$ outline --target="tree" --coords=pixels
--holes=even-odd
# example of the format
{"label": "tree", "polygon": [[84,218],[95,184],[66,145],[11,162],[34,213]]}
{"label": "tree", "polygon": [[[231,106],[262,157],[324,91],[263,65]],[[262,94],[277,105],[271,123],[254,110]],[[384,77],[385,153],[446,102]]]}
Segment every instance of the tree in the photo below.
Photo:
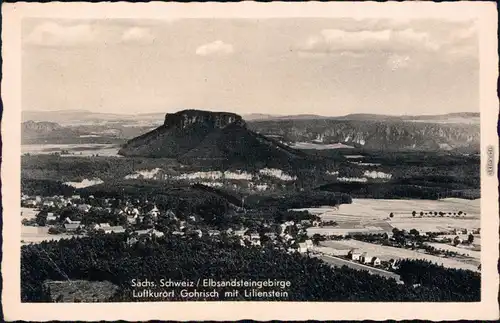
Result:
{"label": "tree", "polygon": [[412,214],[413,217],[415,217],[417,212],[415,211],[413,211]]}
{"label": "tree", "polygon": [[425,214],[424,213],[422,210],[420,213],[420,217],[421,217]]}
{"label": "tree", "polygon": [[456,236],[453,241],[453,245],[455,246],[459,245],[461,241],[459,237],[457,236]]}
{"label": "tree", "polygon": [[468,242],[469,244],[473,243],[474,239],[474,238],[473,234],[469,234],[468,237]]}
{"label": "tree", "polygon": [[409,233],[415,236],[419,236],[419,231],[413,228],[414,229],[411,229]]}
{"label": "tree", "polygon": [[391,217],[389,218],[393,218],[394,216],[395,215],[391,212],[389,216]]}
{"label": "tree", "polygon": [[312,238],[312,241],[314,245],[319,245],[319,242],[323,240],[320,234],[314,234]]}
{"label": "tree", "polygon": [[48,215],[47,212],[43,211],[39,213],[38,213],[36,217],[36,221],[37,225],[42,227],[46,226],[47,218]]}
{"label": "tree", "polygon": [[63,227],[53,226],[48,229],[48,233],[51,234],[60,234],[65,232],[65,229]]}

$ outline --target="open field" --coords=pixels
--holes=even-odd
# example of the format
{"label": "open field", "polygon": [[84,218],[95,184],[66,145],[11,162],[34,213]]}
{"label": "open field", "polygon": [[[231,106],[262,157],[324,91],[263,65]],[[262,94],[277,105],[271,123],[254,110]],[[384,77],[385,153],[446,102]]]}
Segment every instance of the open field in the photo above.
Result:
{"label": "open field", "polygon": [[39,243],[43,241],[57,240],[64,239],[70,239],[73,237],[80,237],[77,235],[60,234],[56,235],[50,234],[48,232],[48,227],[38,227],[21,225],[21,239],[23,246],[32,243]]}
{"label": "open field", "polygon": [[21,145],[21,153],[34,155],[45,154],[61,153],[61,151],[67,151],[68,153],[61,156],[67,156],[86,157],[94,155],[105,156],[109,156],[120,157],[117,153],[119,149],[119,145],[115,144],[30,144],[26,145]]}
{"label": "open field", "polygon": [[[470,200],[449,198],[440,200],[394,200],[372,199],[353,199],[352,204],[341,204],[338,209],[329,207],[301,209],[320,216],[323,221],[334,221],[338,224],[334,227],[310,228],[309,230],[316,233],[327,232],[331,234],[345,234],[350,231],[390,231],[394,228],[409,230],[414,228],[423,232],[434,232],[445,231],[457,228],[475,229],[480,227],[480,200]],[[459,211],[466,212],[466,216],[455,217],[447,215],[443,217],[437,216],[419,216],[419,212],[445,212],[458,213]],[[412,216],[413,211],[417,211],[417,216]],[[389,213],[393,213],[394,217],[390,218]]]}
{"label": "open field", "polygon": [[471,259],[464,261],[459,260],[459,258],[445,258],[427,254],[418,251],[374,244],[356,240],[343,240],[341,241],[327,241],[321,242],[321,246],[344,250],[348,248],[352,248],[357,249],[361,252],[367,252],[369,255],[377,257],[384,261],[387,261],[391,259],[403,259],[407,258],[412,259],[420,259],[430,261],[439,265],[449,268],[462,269],[466,269],[474,271],[478,271],[478,263],[477,263]]}

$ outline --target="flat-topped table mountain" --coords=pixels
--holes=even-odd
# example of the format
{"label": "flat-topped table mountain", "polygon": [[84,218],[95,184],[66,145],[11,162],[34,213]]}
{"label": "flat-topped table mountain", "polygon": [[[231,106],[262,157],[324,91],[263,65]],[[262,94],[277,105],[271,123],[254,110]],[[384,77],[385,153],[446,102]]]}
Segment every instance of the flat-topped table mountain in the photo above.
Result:
{"label": "flat-topped table mountain", "polygon": [[151,131],[130,140],[120,149],[119,154],[123,156],[157,157],[196,160],[224,160],[230,162],[261,162],[265,164],[287,163],[293,160],[307,157],[303,152],[296,150],[248,129],[246,123],[241,116],[233,113],[221,112],[212,112],[196,110],[185,110],[171,114],[167,114],[163,125]]}

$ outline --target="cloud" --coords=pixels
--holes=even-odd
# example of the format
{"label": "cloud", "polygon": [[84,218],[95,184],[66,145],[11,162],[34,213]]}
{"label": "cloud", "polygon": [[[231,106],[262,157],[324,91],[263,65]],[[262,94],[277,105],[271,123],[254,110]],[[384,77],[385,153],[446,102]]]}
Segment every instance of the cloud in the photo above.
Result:
{"label": "cloud", "polygon": [[400,30],[393,30],[387,29],[383,30],[371,31],[364,30],[360,31],[347,31],[339,29],[324,29],[317,35],[311,36],[303,45],[299,46],[299,51],[322,53],[333,53],[352,52],[356,53],[371,52],[403,52],[413,50],[436,51],[440,49],[439,44],[432,40],[428,33],[422,32],[418,32],[410,28]]}
{"label": "cloud", "polygon": [[202,56],[223,56],[232,54],[234,51],[233,45],[224,43],[223,41],[219,40],[217,40],[217,41],[199,46],[196,50],[196,54]]}
{"label": "cloud", "polygon": [[311,35],[294,47],[296,53],[301,57],[315,58],[326,56],[336,55],[345,56],[348,52],[351,58],[361,58],[371,55],[383,56],[391,68],[396,65],[400,68],[407,64],[397,58],[409,56],[414,58],[414,63],[418,62],[418,57],[422,58],[433,59],[437,58],[454,62],[465,59],[477,59],[478,53],[478,37],[477,22],[473,20],[455,21],[445,21],[433,19],[405,20],[398,21],[383,19],[366,19],[362,20],[342,19],[333,23],[334,27],[321,30]]}
{"label": "cloud", "polygon": [[140,27],[133,27],[124,31],[121,37],[122,42],[133,42],[148,43],[152,42],[156,39],[148,28]]}
{"label": "cloud", "polygon": [[470,57],[477,57],[479,44],[477,25],[472,25],[467,28],[457,29],[450,33],[448,38],[443,42],[443,50],[452,58],[456,58],[458,59]]}
{"label": "cloud", "polygon": [[26,42],[32,44],[47,46],[70,45],[76,45],[91,42],[95,39],[97,33],[90,24],[63,25],[53,22],[47,22],[37,25],[26,38]]}

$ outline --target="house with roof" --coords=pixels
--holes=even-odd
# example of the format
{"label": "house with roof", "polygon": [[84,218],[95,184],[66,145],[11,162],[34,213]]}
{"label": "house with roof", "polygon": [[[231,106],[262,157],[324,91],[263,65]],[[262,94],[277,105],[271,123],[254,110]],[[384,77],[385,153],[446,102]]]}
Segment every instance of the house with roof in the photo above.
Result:
{"label": "house with roof", "polygon": [[359,261],[361,256],[361,253],[359,252],[355,249],[351,249],[348,253],[348,255],[349,259],[357,261]]}
{"label": "house with roof", "polygon": [[77,220],[74,221],[72,220],[68,217],[66,217],[64,222],[70,224],[76,224],[80,225],[81,221]]}
{"label": "house with roof", "polygon": [[368,264],[372,263],[373,259],[373,257],[369,255],[365,252],[363,252],[359,258],[359,260],[361,263]]}
{"label": "house with roof", "polygon": [[297,249],[299,253],[306,253],[308,250],[306,243],[299,243],[298,245],[298,249]]}
{"label": "house with roof", "polygon": [[261,246],[261,242],[260,239],[254,240],[256,239],[251,239],[250,242],[252,246]]}
{"label": "house with roof", "polygon": [[64,229],[65,228],[67,232],[75,232],[79,227],[80,229],[80,224],[70,223],[65,223],[64,225]]}
{"label": "house with roof", "polygon": [[133,231],[133,233],[138,235],[139,236],[145,236],[150,234],[150,230],[149,229],[146,229],[142,230],[137,230]]}
{"label": "house with roof", "polygon": [[97,224],[96,224],[92,227],[96,230],[108,228],[110,227],[109,223],[99,223]]}
{"label": "house with roof", "polygon": [[124,210],[127,215],[136,217],[136,216],[140,215],[140,210],[139,212],[138,208],[130,207],[126,206]]}
{"label": "house with roof", "polygon": [[163,237],[164,235],[164,233],[155,229],[153,229],[151,233],[153,235],[157,237]]}
{"label": "house with roof", "polygon": [[216,236],[220,235],[220,231],[218,230],[208,230],[208,235],[211,236]]}
{"label": "house with roof", "polygon": [[48,212],[47,215],[47,220],[55,220],[57,219],[57,215],[56,217],[53,212]]}
{"label": "house with roof", "polygon": [[115,233],[124,233],[125,231],[125,229],[121,226],[108,226],[110,227],[102,228],[102,229],[106,234]]}
{"label": "house with roof", "polygon": [[260,240],[260,235],[257,233],[254,232],[249,234],[249,238],[252,240]]}
{"label": "house with roof", "polygon": [[46,200],[41,204],[44,206],[49,207],[53,207],[55,205],[54,201]]}
{"label": "house with roof", "polygon": [[164,235],[164,233],[155,229],[146,229],[144,230],[137,230],[133,232],[140,236],[153,236],[153,235],[157,237],[163,237]]}

